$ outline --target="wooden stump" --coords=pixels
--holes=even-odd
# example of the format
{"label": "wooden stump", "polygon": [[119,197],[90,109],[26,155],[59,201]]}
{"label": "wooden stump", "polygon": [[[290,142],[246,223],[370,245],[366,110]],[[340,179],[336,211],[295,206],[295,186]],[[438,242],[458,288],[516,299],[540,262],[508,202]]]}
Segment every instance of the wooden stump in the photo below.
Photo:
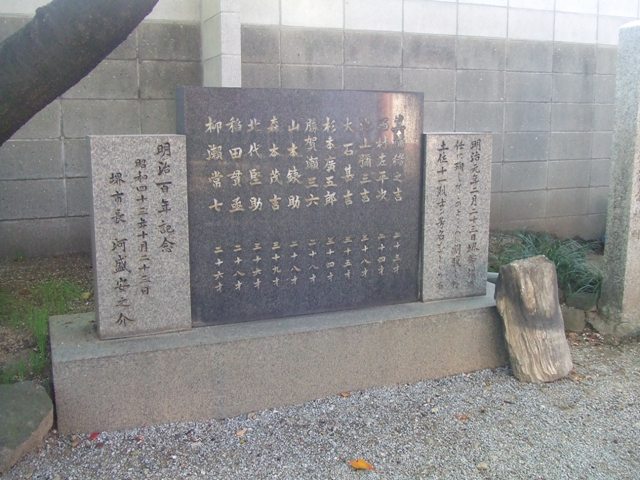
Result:
{"label": "wooden stump", "polygon": [[530,382],[546,382],[565,377],[573,368],[569,346],[565,336],[563,319],[559,304],[556,272],[554,264],[543,256],[538,256],[522,260],[515,261],[501,267],[495,295],[497,308],[503,320],[506,341],[513,373],[518,380]]}

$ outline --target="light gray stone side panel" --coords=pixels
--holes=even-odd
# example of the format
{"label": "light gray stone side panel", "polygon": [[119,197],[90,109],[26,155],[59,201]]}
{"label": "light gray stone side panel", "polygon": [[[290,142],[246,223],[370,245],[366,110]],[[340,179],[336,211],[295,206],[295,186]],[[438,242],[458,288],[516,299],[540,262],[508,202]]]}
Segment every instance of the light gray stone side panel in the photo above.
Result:
{"label": "light gray stone side panel", "polygon": [[[241,42],[242,62],[255,63],[280,63],[280,30],[278,27],[258,26],[252,26],[244,25],[241,29]],[[283,47],[288,48],[286,39],[283,39]]]}
{"label": "light gray stone side panel", "polygon": [[66,215],[65,185],[62,179],[48,180],[24,180],[0,181],[0,220],[61,217]]}
{"label": "light gray stone side panel", "polygon": [[[428,133],[425,140],[426,147],[424,223],[422,258],[422,291],[421,298],[423,302],[444,299],[486,294],[491,183],[492,136],[488,134],[436,134]],[[461,185],[459,190],[455,185]]]}
{"label": "light gray stone side panel", "polygon": [[342,89],[342,67],[328,66],[287,65],[283,65],[281,69],[281,78],[282,88],[330,89]]}
{"label": "light gray stone side panel", "polygon": [[[310,29],[297,29],[283,28],[281,32],[281,59],[282,63],[307,64],[339,65],[343,64],[344,59],[343,32],[338,30]],[[267,63],[276,63],[270,61]]]}
{"label": "light gray stone side panel", "polygon": [[412,34],[404,34],[403,45],[403,66],[414,68],[429,68],[452,69],[456,68],[456,37],[452,36],[443,36]]}
{"label": "light gray stone side panel", "polygon": [[98,332],[101,338],[116,338],[187,329],[191,327],[187,193],[185,136],[90,136],[92,179],[94,262],[96,274],[96,307]]}
{"label": "light gray stone side panel", "polygon": [[402,33],[380,32],[363,32],[345,31],[344,36],[344,61],[345,65],[361,66],[374,66],[397,67],[402,65]]}
{"label": "light gray stone side panel", "polygon": [[143,22],[138,29],[139,35],[139,58],[143,60],[158,60],[199,61],[201,57],[201,45],[200,24],[169,23]]}
{"label": "light gray stone side panel", "polygon": [[640,225],[638,217],[640,193],[640,158],[638,154],[640,95],[638,88],[638,80],[640,76],[640,23],[635,22],[620,29],[617,63],[616,82],[616,114],[612,158],[612,169],[606,231],[607,241],[605,248],[605,278],[601,300],[602,310],[609,320],[607,324],[612,332],[621,335],[636,335],[640,333],[640,255]]}
{"label": "light gray stone side panel", "polygon": [[0,180],[60,178],[64,177],[64,163],[62,159],[62,142],[58,140],[32,140],[28,141],[9,141],[0,146]]}

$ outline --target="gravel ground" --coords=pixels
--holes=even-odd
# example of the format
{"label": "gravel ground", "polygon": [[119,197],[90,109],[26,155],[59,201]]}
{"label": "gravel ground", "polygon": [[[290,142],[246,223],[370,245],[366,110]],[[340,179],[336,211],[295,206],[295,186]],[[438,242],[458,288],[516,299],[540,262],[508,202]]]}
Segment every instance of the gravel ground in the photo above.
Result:
{"label": "gravel ground", "polygon": [[[268,410],[221,421],[176,424],[78,437],[50,435],[43,449],[25,459],[6,475],[6,479],[353,479],[421,479],[426,478],[449,479],[640,479],[640,343],[620,345],[573,345],[576,370],[569,378],[546,385],[519,384],[506,369],[488,370],[410,385],[347,393],[292,407]],[[353,471],[347,461],[362,457],[374,465],[376,471]]]}

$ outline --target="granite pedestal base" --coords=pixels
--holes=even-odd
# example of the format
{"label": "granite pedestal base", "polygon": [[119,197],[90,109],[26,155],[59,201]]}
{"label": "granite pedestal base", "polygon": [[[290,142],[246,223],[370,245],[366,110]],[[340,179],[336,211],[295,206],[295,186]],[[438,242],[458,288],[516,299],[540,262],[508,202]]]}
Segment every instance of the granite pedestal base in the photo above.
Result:
{"label": "granite pedestal base", "polygon": [[494,286],[488,283],[487,296],[425,303],[415,303],[263,321],[195,328],[190,331],[116,340],[99,340],[96,334],[93,313],[52,317],[50,321],[52,359],[58,429],[62,433],[104,431],[171,422],[228,417],[268,408],[296,404],[345,391],[412,382],[507,364],[501,324],[493,298]]}

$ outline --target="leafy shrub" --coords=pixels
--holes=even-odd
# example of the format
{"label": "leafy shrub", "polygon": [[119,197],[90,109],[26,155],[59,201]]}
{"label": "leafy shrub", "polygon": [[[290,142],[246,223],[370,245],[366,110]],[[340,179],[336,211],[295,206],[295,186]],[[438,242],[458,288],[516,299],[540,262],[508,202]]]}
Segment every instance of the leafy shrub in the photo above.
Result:
{"label": "leafy shrub", "polygon": [[571,239],[559,239],[547,233],[525,232],[518,233],[502,235],[494,252],[490,254],[490,268],[494,271],[499,271],[499,267],[515,260],[527,258],[539,255],[544,255],[555,264],[559,286],[566,295],[573,295],[581,293],[600,295],[603,275],[601,270],[587,261],[587,254],[599,248],[599,244],[595,242],[581,242]]}

